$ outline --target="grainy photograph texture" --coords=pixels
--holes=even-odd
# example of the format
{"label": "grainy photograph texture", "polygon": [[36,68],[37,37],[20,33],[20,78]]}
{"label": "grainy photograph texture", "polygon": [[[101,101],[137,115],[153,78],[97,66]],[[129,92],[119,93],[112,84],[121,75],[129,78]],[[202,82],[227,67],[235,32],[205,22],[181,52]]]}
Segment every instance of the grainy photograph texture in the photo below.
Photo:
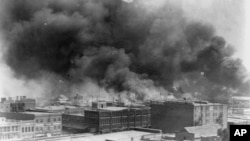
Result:
{"label": "grainy photograph texture", "polygon": [[229,125],[235,125],[250,124],[250,48],[249,29],[250,3],[246,0],[0,0],[0,140],[29,141],[142,141],[229,141]]}

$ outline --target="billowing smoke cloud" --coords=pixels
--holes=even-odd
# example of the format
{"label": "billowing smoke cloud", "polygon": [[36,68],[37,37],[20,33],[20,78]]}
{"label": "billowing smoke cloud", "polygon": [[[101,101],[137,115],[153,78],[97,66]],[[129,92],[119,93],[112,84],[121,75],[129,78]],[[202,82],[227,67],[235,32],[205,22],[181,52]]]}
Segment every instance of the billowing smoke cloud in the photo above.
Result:
{"label": "billowing smoke cloud", "polygon": [[50,82],[53,87],[49,93],[53,95],[79,93],[87,95],[113,95],[123,99],[125,97],[130,100],[141,100],[157,98],[164,96],[168,96],[173,93],[177,97],[181,97],[189,93],[198,98],[207,99],[213,101],[226,101],[228,96],[234,93],[246,91],[247,82],[244,80],[246,76],[244,68],[239,60],[232,58],[233,50],[222,37],[217,36],[214,28],[210,24],[187,20],[182,10],[174,2],[168,1],[156,6],[154,5],[149,10],[148,3],[143,0],[128,1],[114,0],[46,0],[41,1],[37,0],[5,0],[3,9],[1,27],[3,29],[4,39],[7,43],[4,57],[7,64],[15,73],[16,78],[28,81],[46,79],[46,82]]}

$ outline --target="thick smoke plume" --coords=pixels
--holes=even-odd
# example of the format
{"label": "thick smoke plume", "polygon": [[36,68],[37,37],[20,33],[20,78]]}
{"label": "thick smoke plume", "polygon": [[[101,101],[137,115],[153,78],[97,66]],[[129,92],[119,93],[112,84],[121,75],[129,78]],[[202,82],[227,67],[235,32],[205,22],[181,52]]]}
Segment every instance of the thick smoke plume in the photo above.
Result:
{"label": "thick smoke plume", "polygon": [[240,60],[232,57],[234,51],[232,47],[221,37],[217,35],[215,30],[211,24],[187,20],[182,10],[171,1],[165,2],[157,6],[148,7],[148,3],[143,0],[128,1],[112,0],[5,0],[3,8],[1,26],[5,41],[7,42],[4,57],[7,64],[15,73],[16,78],[24,80],[46,80],[52,84],[49,93],[53,96],[61,94],[71,94],[77,93],[94,97],[100,95],[115,96],[122,99],[135,100],[142,100],[158,98],[162,96],[169,96],[172,94],[176,97],[188,96],[215,101],[226,102],[230,95],[237,93],[244,93],[249,83],[244,80],[246,77],[245,70]]}

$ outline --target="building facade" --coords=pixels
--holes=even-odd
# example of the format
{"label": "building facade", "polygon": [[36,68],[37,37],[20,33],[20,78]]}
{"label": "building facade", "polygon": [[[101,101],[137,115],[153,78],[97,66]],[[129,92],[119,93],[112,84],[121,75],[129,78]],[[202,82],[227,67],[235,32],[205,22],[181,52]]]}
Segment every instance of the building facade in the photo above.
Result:
{"label": "building facade", "polygon": [[164,132],[176,132],[184,128],[184,127],[197,126],[212,124],[218,124],[222,126],[222,128],[227,128],[227,106],[222,104],[214,103],[210,103],[206,101],[195,101],[177,100],[173,100],[171,101],[166,101],[160,102],[156,101],[152,101],[150,105],[151,109],[151,116],[152,128],[160,129]]}
{"label": "building facade", "polygon": [[0,140],[7,140],[24,139],[33,138],[35,134],[34,129],[34,121],[32,120],[24,120],[26,121],[20,120],[13,120],[7,119],[4,117],[0,117]]}
{"label": "building facade", "polygon": [[38,137],[51,136],[55,136],[61,134],[62,128],[62,117],[60,113],[54,113],[36,112],[25,112],[25,114],[32,115],[34,115],[34,126],[35,136]]}
{"label": "building facade", "polygon": [[136,128],[137,127],[142,127],[146,128],[151,126],[150,117],[151,119],[150,108],[148,107],[107,107],[105,108],[97,109],[85,110],[85,119],[88,124],[89,122],[89,126],[90,132],[103,133],[118,131]]}
{"label": "building facade", "polygon": [[62,128],[62,117],[60,113],[56,113],[40,112],[31,112],[13,113],[9,113],[3,112],[5,113],[0,113],[0,117],[3,117],[9,120],[12,120],[21,121],[18,127],[20,128],[20,132],[23,133],[18,137],[23,138],[29,138],[36,137],[55,136],[61,134]]}

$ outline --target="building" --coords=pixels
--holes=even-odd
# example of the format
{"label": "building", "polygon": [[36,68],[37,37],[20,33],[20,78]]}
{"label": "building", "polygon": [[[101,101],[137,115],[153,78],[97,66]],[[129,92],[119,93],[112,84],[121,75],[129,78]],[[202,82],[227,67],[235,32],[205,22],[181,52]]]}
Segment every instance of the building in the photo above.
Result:
{"label": "building", "polygon": [[34,124],[35,136],[38,137],[49,136],[53,136],[60,135],[62,130],[62,117],[60,113],[55,113],[37,112],[24,112],[24,114],[32,116],[34,116],[34,120],[35,126]]}
{"label": "building", "polygon": [[20,139],[24,139],[33,138],[35,134],[34,127],[34,121],[32,120],[17,120],[7,119],[4,117],[0,117],[0,140],[9,140]]}
{"label": "building", "polygon": [[89,125],[87,121],[85,119],[84,114],[62,114],[62,127],[64,132],[69,133],[84,133],[89,131]]}
{"label": "building", "polygon": [[183,141],[187,140],[192,141],[219,141],[221,140],[219,136],[218,135],[218,131],[220,128],[220,126],[216,124],[214,125],[210,124],[212,125],[195,126],[189,127],[184,127],[181,131],[176,133],[176,140],[179,141]]}
{"label": "building", "polygon": [[145,106],[141,107],[115,107],[109,106],[104,102],[100,102],[98,103],[93,103],[93,108],[88,110],[85,110],[84,117],[85,115],[85,119],[88,124],[90,131],[90,132],[101,133],[105,133],[109,132],[118,131],[136,128],[137,127],[144,127],[146,128],[151,126],[150,117],[151,119],[150,108]]}
{"label": "building", "polygon": [[234,98],[233,96],[229,102],[230,107],[235,108],[250,108],[250,97],[240,96],[234,96]]}
{"label": "building", "polygon": [[222,104],[214,103],[210,103],[206,101],[197,101],[177,100],[171,100],[167,101],[153,101],[150,103],[152,128],[160,129],[164,131],[162,132],[169,133],[174,133],[184,128],[184,127],[197,126],[212,124],[218,124],[222,126],[222,128],[227,128],[227,106]]}
{"label": "building", "polygon": [[27,100],[26,96],[20,96],[20,99],[17,95],[16,99],[12,98],[13,97],[5,98],[1,98],[0,107],[0,112],[24,112],[25,110],[34,109],[36,105],[36,103],[35,99],[32,99],[28,98]]}
{"label": "building", "polygon": [[3,112],[5,113],[0,113],[0,117],[4,117],[7,119],[11,120],[15,120],[22,121],[22,125],[21,123],[20,128],[22,131],[22,136],[27,137],[29,136],[31,131],[34,132],[34,136],[36,137],[51,136],[55,136],[61,134],[62,128],[62,118],[60,113],[56,113],[38,112],[31,112],[13,113],[9,113]]}

